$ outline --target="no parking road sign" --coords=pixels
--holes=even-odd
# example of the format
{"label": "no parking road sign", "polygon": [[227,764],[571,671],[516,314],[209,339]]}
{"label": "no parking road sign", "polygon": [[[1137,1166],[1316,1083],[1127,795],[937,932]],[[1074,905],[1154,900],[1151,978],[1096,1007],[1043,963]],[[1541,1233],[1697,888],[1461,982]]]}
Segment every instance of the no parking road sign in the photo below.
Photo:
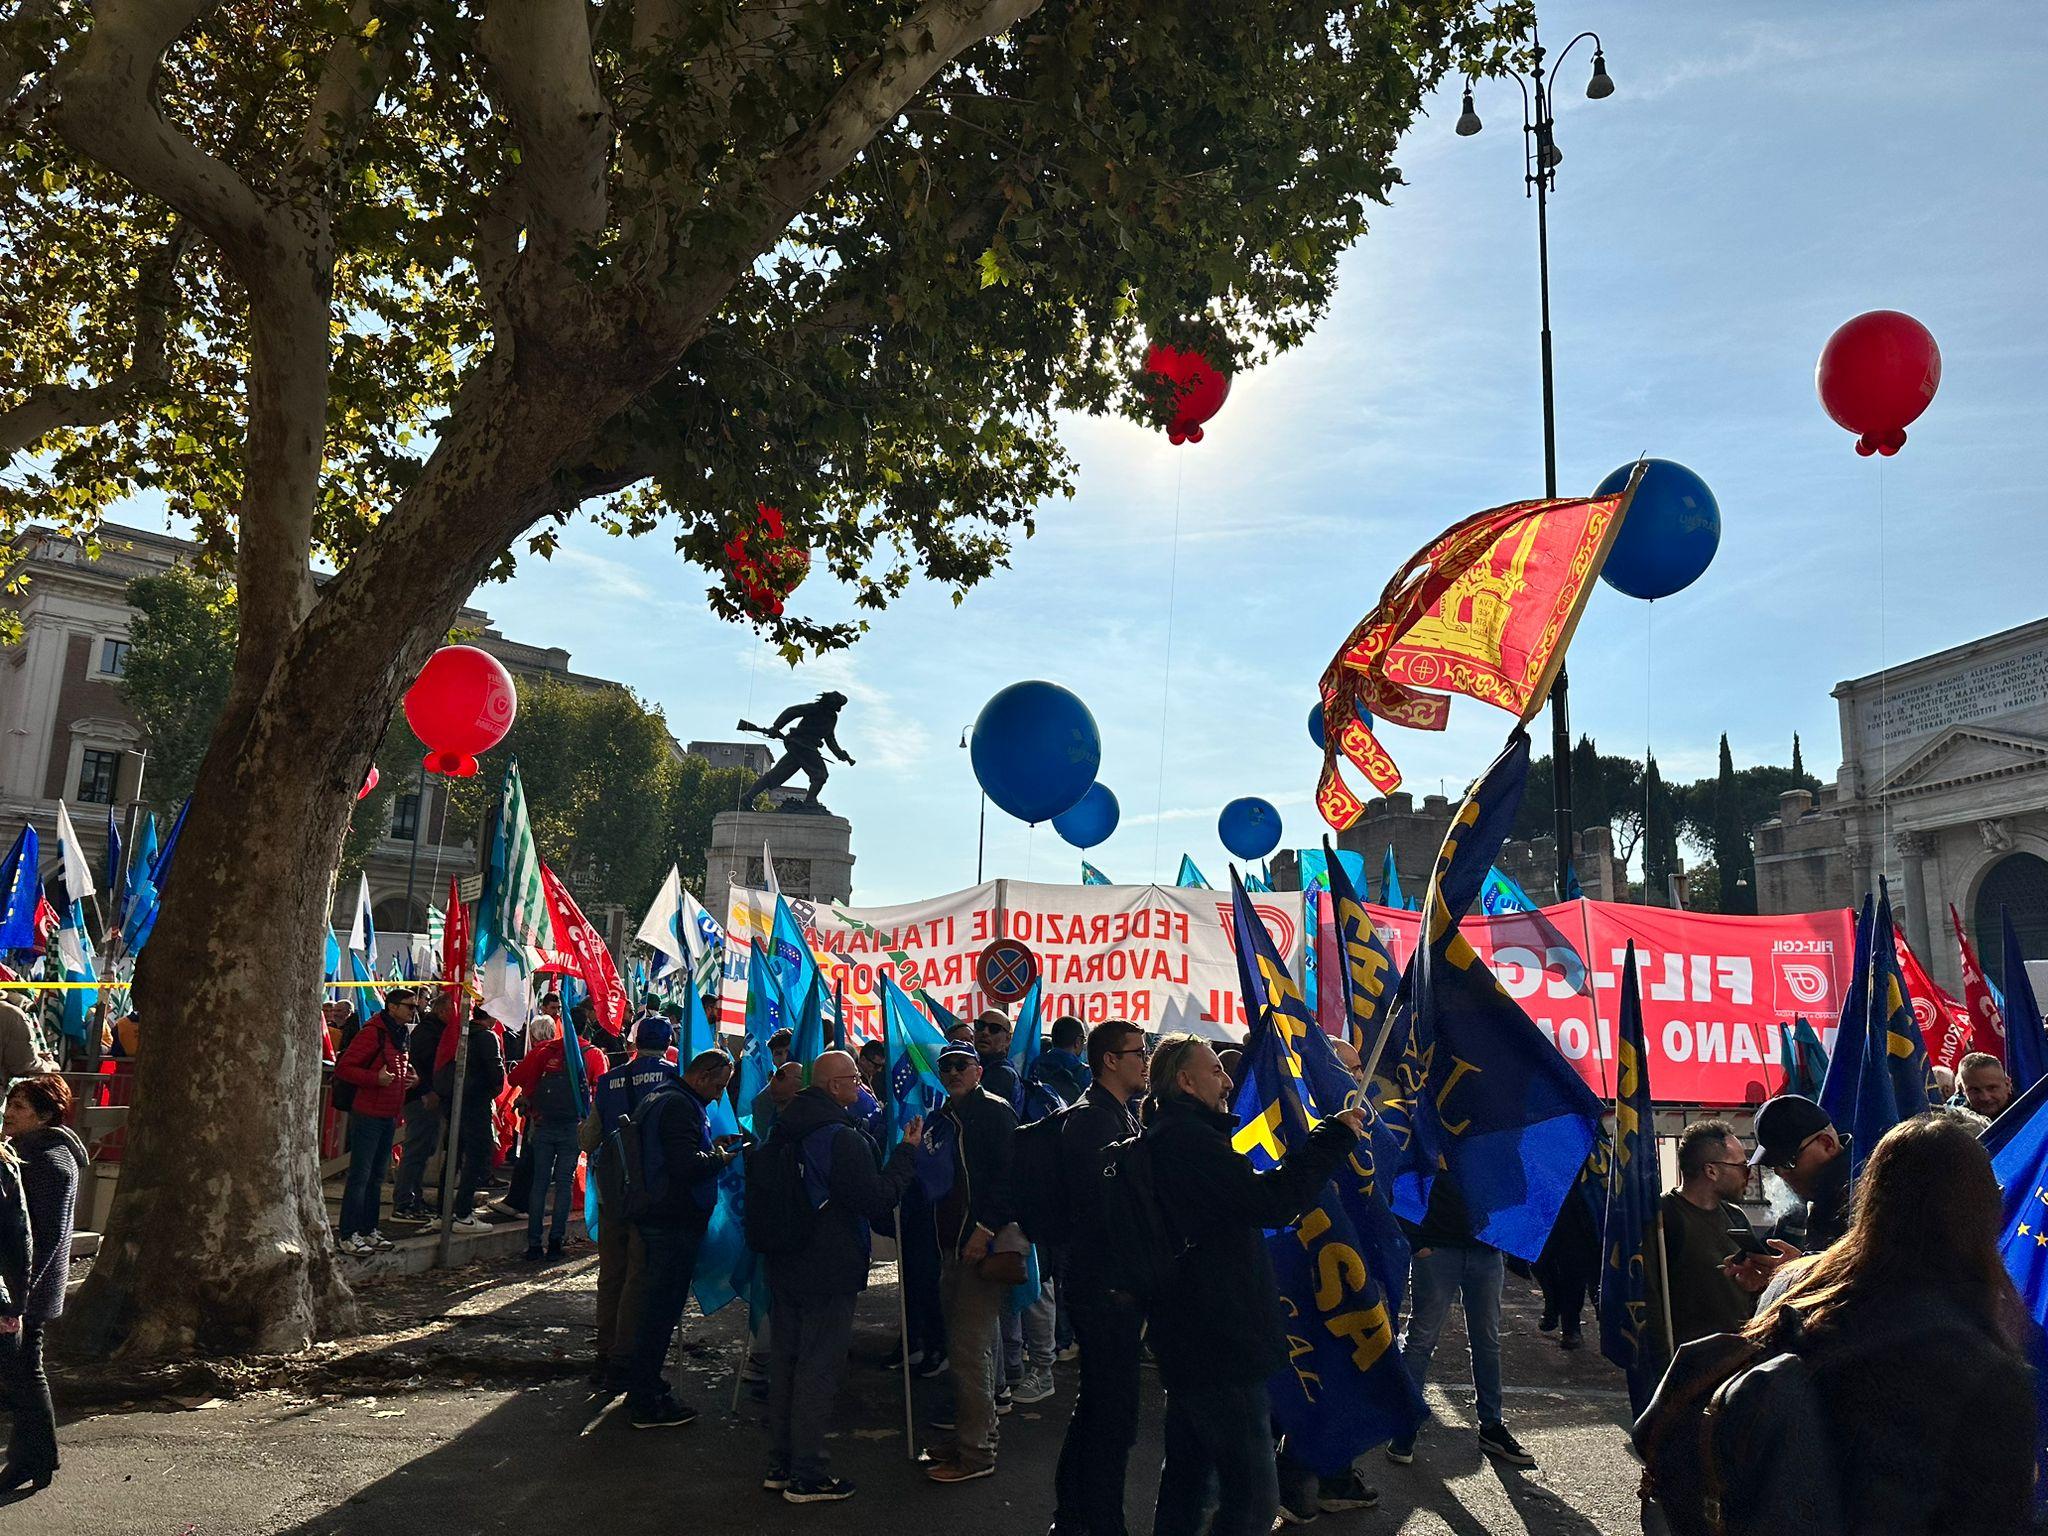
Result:
{"label": "no parking road sign", "polygon": [[982,991],[997,1003],[1010,1004],[1020,1001],[1039,977],[1039,964],[1031,951],[1022,941],[1012,938],[1002,938],[991,942],[981,952],[976,963],[976,976]]}

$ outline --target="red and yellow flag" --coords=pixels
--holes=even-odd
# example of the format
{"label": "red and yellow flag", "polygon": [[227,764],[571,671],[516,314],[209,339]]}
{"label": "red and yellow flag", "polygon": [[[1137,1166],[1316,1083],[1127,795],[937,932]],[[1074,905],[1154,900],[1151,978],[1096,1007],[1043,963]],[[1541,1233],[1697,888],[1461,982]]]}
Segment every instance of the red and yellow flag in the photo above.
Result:
{"label": "red and yellow flag", "polygon": [[1352,631],[1321,677],[1326,746],[1317,800],[1325,820],[1340,831],[1356,822],[1364,804],[1345,782],[1338,766],[1340,755],[1360,771],[1379,794],[1389,793],[1401,783],[1400,771],[1364,716],[1416,729],[1444,730],[1453,693],[1479,699],[1527,720],[1544,704],[1581,613],[1634,493],[1640,467],[1621,492],[1609,496],[1517,502],[1474,514],[1445,531],[1396,570],[1377,605]]}

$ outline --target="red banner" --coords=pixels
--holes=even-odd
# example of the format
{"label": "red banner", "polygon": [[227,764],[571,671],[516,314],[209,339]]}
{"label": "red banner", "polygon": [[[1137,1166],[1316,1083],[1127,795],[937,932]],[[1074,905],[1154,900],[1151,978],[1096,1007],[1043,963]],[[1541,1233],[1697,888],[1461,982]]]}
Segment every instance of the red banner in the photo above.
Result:
{"label": "red banner", "polygon": [[[1460,927],[1503,985],[1595,1091],[1611,1101],[1622,966],[1628,941],[1635,941],[1653,1097],[1660,1102],[1722,1106],[1758,1102],[1783,1088],[1779,1033],[1803,1015],[1831,1051],[1853,956],[1853,917],[1846,910],[1761,917],[1721,916],[1588,900],[1517,914],[1469,917]],[[1372,906],[1368,910],[1404,966],[1414,948],[1421,914]]]}
{"label": "red banner", "polygon": [[1895,925],[1895,942],[1911,1006],[1932,1063],[1953,1072],[1970,1047],[1972,1027],[1968,1009],[1934,983],[1917,956],[1911,950],[1904,935]]}
{"label": "red banner", "polygon": [[1949,911],[1958,947],[1966,1010],[1973,1022],[1969,1050],[1993,1055],[2003,1062],[2005,1058],[2005,1024],[1986,977],[1966,937],[1956,909],[1952,904]]}
{"label": "red banner", "polygon": [[584,981],[599,1019],[612,1034],[622,1033],[629,1011],[629,999],[602,939],[584,917],[573,898],[549,867],[541,865],[542,884],[553,927],[555,946],[574,958],[577,971]]}

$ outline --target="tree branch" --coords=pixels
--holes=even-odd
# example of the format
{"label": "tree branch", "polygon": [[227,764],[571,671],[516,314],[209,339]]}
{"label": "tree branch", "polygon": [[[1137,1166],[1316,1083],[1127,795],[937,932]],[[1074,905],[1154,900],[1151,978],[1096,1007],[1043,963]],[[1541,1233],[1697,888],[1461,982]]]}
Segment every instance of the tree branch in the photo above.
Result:
{"label": "tree branch", "polygon": [[402,25],[386,29],[372,27],[373,8],[369,0],[355,0],[350,9],[348,32],[334,39],[323,62],[316,94],[302,129],[290,172],[296,179],[315,180],[327,177],[345,159],[365,111],[374,105],[416,19],[409,7],[403,14]]}
{"label": "tree branch", "polygon": [[175,224],[169,238],[143,264],[134,294],[135,334],[126,362],[110,377],[94,385],[80,386],[52,383],[32,387],[16,404],[0,412],[0,464],[29,449],[54,429],[99,426],[118,417],[139,397],[162,384],[167,375],[170,314],[178,294],[176,269],[191,240],[190,225]]}
{"label": "tree branch", "polygon": [[527,195],[532,233],[528,246],[557,267],[579,246],[601,235],[609,212],[605,184],[611,136],[610,109],[598,86],[591,51],[588,14],[582,0],[491,0],[478,33],[479,48],[497,86],[500,105],[511,125],[519,151],[518,177]]}

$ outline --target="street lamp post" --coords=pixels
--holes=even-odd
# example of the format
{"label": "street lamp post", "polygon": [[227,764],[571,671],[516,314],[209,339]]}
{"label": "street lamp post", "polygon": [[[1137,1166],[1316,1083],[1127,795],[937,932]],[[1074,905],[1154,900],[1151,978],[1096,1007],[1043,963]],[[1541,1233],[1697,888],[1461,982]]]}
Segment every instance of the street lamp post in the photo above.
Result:
{"label": "street lamp post", "polygon": [[[1615,85],[1607,73],[1603,46],[1597,32],[1583,31],[1561,50],[1547,77],[1543,68],[1545,50],[1532,33],[1531,79],[1512,73],[1524,96],[1525,196],[1533,192],[1537,210],[1541,330],[1540,351],[1546,499],[1558,495],[1547,231],[1547,193],[1554,188],[1556,168],[1563,158],[1554,141],[1551,101],[1557,72],[1579,41],[1593,40],[1593,73],[1585,92],[1590,99],[1603,99],[1613,93]],[[1571,775],[1567,669],[1560,663],[1551,694],[1554,807],[1554,830],[1557,846],[1557,889],[1560,900],[1565,896],[1572,853]],[[1455,131],[1460,136],[1471,136],[1482,130],[1468,83]]]}

